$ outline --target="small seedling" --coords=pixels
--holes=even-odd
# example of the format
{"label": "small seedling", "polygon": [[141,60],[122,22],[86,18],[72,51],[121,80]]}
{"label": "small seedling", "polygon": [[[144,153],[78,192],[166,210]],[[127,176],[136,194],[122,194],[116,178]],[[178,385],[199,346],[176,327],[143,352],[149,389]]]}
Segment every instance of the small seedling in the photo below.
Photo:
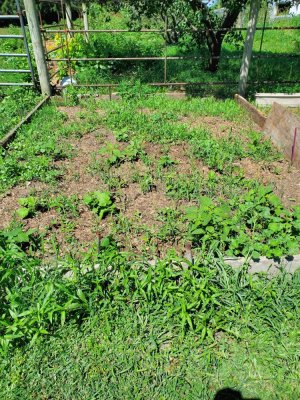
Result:
{"label": "small seedling", "polygon": [[29,218],[34,216],[37,211],[44,211],[48,209],[48,207],[47,200],[43,199],[37,199],[39,198],[32,196],[28,196],[30,197],[21,198],[17,201],[21,206],[16,212],[21,219],[24,219]]}
{"label": "small seedling", "polygon": [[143,176],[140,182],[141,188],[141,189],[144,194],[153,191],[156,187],[156,186],[154,182],[153,177],[149,174]]}
{"label": "small seedling", "polygon": [[167,168],[176,164],[178,164],[178,162],[172,159],[171,159],[169,155],[163,155],[158,161],[158,165],[163,168]]}
{"label": "small seedling", "polygon": [[129,140],[129,135],[127,133],[127,129],[125,128],[126,129],[122,129],[116,133],[115,134],[116,140],[119,142],[128,142]]}
{"label": "small seedling", "polygon": [[21,206],[17,211],[18,216],[22,219],[29,218],[27,217],[32,217],[35,213],[37,205],[37,200],[35,197],[31,196],[30,197],[24,198],[20,198],[18,201],[18,202]]}
{"label": "small seedling", "polygon": [[106,215],[110,213],[114,213],[116,211],[116,207],[113,201],[109,192],[104,192],[96,191],[88,194],[84,196],[84,203],[94,212],[100,217],[101,221]]}

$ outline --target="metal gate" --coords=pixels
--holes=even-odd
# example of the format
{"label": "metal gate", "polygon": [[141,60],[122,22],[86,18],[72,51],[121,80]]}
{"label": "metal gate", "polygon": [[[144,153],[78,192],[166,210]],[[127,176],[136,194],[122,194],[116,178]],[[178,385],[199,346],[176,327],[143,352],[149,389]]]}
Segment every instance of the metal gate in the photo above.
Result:
{"label": "metal gate", "polygon": [[19,20],[20,25],[21,33],[20,35],[0,35],[0,40],[4,39],[14,39],[23,40],[25,53],[0,53],[0,58],[13,58],[11,57],[27,58],[28,65],[28,69],[0,69],[0,74],[5,73],[26,74],[30,73],[31,77],[31,82],[0,82],[0,87],[7,86],[35,86],[34,72],[27,39],[26,34],[24,19],[20,5],[19,0],[15,0],[17,11],[17,15],[0,15],[0,20]]}

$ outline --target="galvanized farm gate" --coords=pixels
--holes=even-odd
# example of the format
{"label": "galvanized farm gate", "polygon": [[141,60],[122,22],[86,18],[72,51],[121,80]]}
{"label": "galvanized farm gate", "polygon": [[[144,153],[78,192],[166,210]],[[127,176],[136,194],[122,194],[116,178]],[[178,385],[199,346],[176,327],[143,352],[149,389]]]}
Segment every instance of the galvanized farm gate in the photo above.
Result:
{"label": "galvanized farm gate", "polygon": [[0,20],[19,21],[21,33],[20,35],[4,34],[0,35],[0,40],[15,39],[22,40],[24,44],[24,53],[0,53],[0,57],[8,59],[11,58],[27,58],[28,64],[28,69],[0,69],[0,74],[7,74],[5,73],[14,74],[30,74],[31,78],[31,82],[0,82],[0,87],[7,86],[27,86],[32,87],[36,84],[35,80],[33,67],[28,44],[25,27],[24,18],[20,5],[19,0],[15,0],[17,11],[17,15],[0,15]]}

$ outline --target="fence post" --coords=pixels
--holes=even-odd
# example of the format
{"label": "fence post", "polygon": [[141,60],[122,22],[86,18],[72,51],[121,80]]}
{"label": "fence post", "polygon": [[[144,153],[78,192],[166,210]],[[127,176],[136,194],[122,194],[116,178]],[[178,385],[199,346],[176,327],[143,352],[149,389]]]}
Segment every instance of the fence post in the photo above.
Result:
{"label": "fence post", "polygon": [[236,25],[237,28],[243,28],[245,16],[245,9],[243,9],[240,13],[237,20]]}
{"label": "fence post", "polygon": [[87,43],[89,39],[89,34],[88,30],[89,30],[88,12],[86,3],[83,2],[82,5],[82,10],[84,26],[85,34],[85,39]]}
{"label": "fence post", "polygon": [[[66,18],[66,22],[68,30],[72,30],[73,29],[72,16],[72,12],[71,5],[69,0],[65,0],[65,6]],[[72,32],[71,34],[70,32],[70,36],[73,36]]]}
{"label": "fence post", "polygon": [[239,93],[241,96],[245,96],[250,65],[252,55],[253,45],[256,28],[260,7],[261,0],[252,0],[250,8],[250,14],[248,26],[245,43],[244,48],[242,63],[240,73],[239,89]]}
{"label": "fence post", "polygon": [[51,88],[48,70],[45,58],[44,50],[40,28],[38,14],[36,4],[36,0],[24,0],[24,4],[31,38],[35,60],[36,62],[37,68],[40,84],[42,94],[47,95],[47,96],[51,95]]}

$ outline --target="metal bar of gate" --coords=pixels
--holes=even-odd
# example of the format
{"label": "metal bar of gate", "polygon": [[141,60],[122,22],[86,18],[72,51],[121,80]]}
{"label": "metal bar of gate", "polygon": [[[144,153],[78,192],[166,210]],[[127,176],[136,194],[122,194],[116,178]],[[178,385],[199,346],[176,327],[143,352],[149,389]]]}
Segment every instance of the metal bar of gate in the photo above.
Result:
{"label": "metal bar of gate", "polygon": [[23,39],[23,35],[0,35],[0,39]]}
{"label": "metal bar of gate", "polygon": [[0,19],[3,20],[14,19],[19,20],[21,29],[22,35],[12,35],[8,34],[4,35],[0,35],[0,39],[21,39],[23,40],[26,53],[0,53],[0,57],[8,57],[6,58],[14,57],[27,58],[29,69],[0,69],[0,74],[9,73],[30,73],[32,81],[31,83],[27,82],[1,82],[0,85],[1,87],[16,86],[21,86],[30,87],[35,86],[34,72],[27,40],[24,19],[20,5],[19,0],[14,0],[17,8],[17,15],[0,15]]}
{"label": "metal bar of gate", "polygon": [[9,82],[7,83],[1,83],[0,81],[0,86],[26,86],[32,87],[35,85],[32,83],[22,83],[24,82],[18,83]]}
{"label": "metal bar of gate", "polygon": [[[138,31],[132,31],[124,29],[92,29],[88,30],[76,29],[67,29],[68,33],[83,33],[87,32],[94,33],[165,33],[165,30],[157,29],[142,29]],[[272,31],[295,30],[300,30],[300,26],[289,26],[287,27],[258,27],[255,29],[259,31],[268,30]],[[199,33],[205,33],[209,31],[218,31],[222,32],[237,31],[247,31],[247,28],[236,28],[234,27],[232,28],[209,29],[203,30],[198,30]],[[65,30],[61,29],[43,29],[40,31],[47,33],[65,33]],[[167,32],[171,32],[173,30],[168,29]]]}
{"label": "metal bar of gate", "polygon": [[[148,56],[150,57],[105,57],[83,58],[85,57],[79,58],[53,58],[47,57],[46,60],[49,61],[61,62],[72,61],[80,62],[105,61],[151,61],[151,60],[155,61],[174,60],[172,61],[179,60],[196,60],[207,59],[203,56],[166,56],[168,57],[160,56],[152,56],[154,57]],[[243,55],[239,55],[235,56],[215,56],[209,58],[213,59],[241,59]],[[260,59],[270,59],[280,57],[277,55],[254,55],[253,58]],[[288,54],[283,57],[288,58],[298,58],[300,55],[290,55]]]}
{"label": "metal bar of gate", "polygon": [[21,54],[13,53],[0,53],[0,57],[9,57],[7,58],[12,57],[27,57],[27,54],[19,53]]}
{"label": "metal bar of gate", "polygon": [[27,40],[25,27],[24,20],[22,12],[20,5],[19,0],[15,0],[16,2],[17,10],[20,22],[20,24],[22,32],[24,39],[24,44],[27,56],[28,63],[30,70],[32,82],[35,87],[35,80],[33,67],[30,54],[29,48]]}
{"label": "metal bar of gate", "polygon": [[17,15],[0,15],[0,19],[5,19],[3,20],[10,19],[17,19],[20,17]]}
{"label": "metal bar of gate", "polygon": [[[159,87],[165,87],[180,86],[184,87],[191,86],[218,86],[226,84],[231,85],[238,85],[239,82],[233,81],[223,81],[211,82],[204,81],[200,82],[176,82],[158,83],[147,83],[148,86]],[[82,87],[101,88],[116,88],[120,85],[117,83],[115,84],[73,84],[73,86],[78,88]],[[255,81],[249,82],[254,85],[259,84],[273,84],[277,83],[284,84],[291,84],[300,83],[300,81],[279,81],[281,82],[270,80],[263,81]],[[64,89],[64,86],[59,85],[55,87],[58,89]]]}
{"label": "metal bar of gate", "polygon": [[29,70],[18,69],[20,70],[10,69],[0,69],[0,73],[29,73],[31,72],[29,68]]}

